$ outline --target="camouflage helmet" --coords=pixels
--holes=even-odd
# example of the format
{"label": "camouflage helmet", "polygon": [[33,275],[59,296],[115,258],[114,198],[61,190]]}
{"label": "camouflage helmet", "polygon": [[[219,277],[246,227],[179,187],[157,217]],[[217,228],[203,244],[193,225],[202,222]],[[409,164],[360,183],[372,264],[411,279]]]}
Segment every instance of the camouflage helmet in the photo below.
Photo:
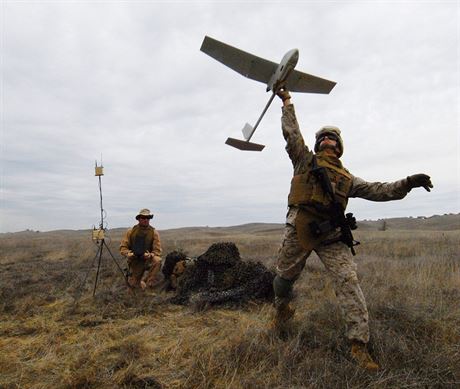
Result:
{"label": "camouflage helmet", "polygon": [[334,126],[323,126],[317,133],[316,131],[315,137],[316,141],[315,142],[314,151],[317,152],[319,151],[320,141],[322,135],[329,134],[327,133],[332,134],[336,136],[337,138],[338,155],[339,159],[342,156],[344,148],[343,143],[342,137],[341,136],[341,132],[339,128]]}

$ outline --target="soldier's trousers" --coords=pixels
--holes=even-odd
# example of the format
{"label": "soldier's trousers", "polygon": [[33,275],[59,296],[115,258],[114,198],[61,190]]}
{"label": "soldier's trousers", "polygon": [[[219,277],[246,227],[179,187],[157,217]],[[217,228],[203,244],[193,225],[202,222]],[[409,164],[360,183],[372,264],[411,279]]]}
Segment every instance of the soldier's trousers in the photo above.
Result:
{"label": "soldier's trousers", "polygon": [[[343,242],[337,242],[329,245],[319,246],[314,249],[327,270],[333,281],[336,295],[347,325],[347,338],[367,343],[369,339],[368,312],[365,299],[359,284],[357,276],[357,266],[354,261],[349,249]],[[280,250],[277,262],[277,272],[280,277],[289,280],[293,280],[297,279],[304,267],[307,259],[313,250],[306,250],[299,243],[296,230],[294,226],[290,224],[286,224],[284,237],[282,246]]]}
{"label": "soldier's trousers", "polygon": [[136,288],[140,287],[141,281],[144,281],[148,287],[152,287],[155,281],[156,276],[160,270],[161,266],[161,262],[150,259],[146,261],[146,260],[134,258],[128,262],[129,269],[129,273],[128,282],[131,286]]}

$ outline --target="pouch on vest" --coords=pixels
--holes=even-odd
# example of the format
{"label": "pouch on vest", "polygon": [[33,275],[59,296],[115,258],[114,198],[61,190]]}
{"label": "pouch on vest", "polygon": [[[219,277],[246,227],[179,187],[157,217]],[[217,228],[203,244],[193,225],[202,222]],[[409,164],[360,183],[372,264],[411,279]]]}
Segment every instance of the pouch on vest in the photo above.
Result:
{"label": "pouch on vest", "polygon": [[144,254],[146,250],[145,249],[145,236],[140,234],[137,234],[135,237],[133,244],[132,250],[135,256],[138,257],[143,257]]}
{"label": "pouch on vest", "polygon": [[310,226],[311,223],[314,222],[321,223],[327,219],[314,215],[310,212],[300,207],[295,221],[295,225],[298,239],[301,245],[305,250],[309,252],[318,247],[324,238],[322,237],[314,236]]}

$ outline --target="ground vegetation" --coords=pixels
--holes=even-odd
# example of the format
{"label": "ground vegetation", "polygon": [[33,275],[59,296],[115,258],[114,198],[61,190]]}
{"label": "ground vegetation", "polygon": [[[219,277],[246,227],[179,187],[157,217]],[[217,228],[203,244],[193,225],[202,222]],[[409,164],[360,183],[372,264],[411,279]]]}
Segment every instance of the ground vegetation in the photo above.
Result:
{"label": "ground vegetation", "polygon": [[[378,229],[382,222],[357,230],[355,237],[363,243],[356,248],[359,278],[368,303],[371,323],[370,352],[383,368],[377,373],[371,374],[357,368],[349,358],[349,343],[344,338],[344,324],[337,306],[332,286],[319,259],[313,254],[295,288],[296,316],[288,331],[280,337],[269,329],[272,308],[270,303],[250,300],[241,305],[220,305],[197,310],[190,306],[170,304],[171,293],[151,292],[128,295],[123,279],[109,256],[104,256],[96,297],[92,297],[96,248],[91,241],[89,231],[24,232],[12,234],[0,234],[0,388],[6,388],[377,388],[456,388],[460,386],[460,228],[453,228],[450,216],[448,229],[444,229],[441,220],[425,229],[419,227],[424,221],[416,219],[417,229],[395,228],[395,223],[387,222],[385,230]],[[165,252],[179,250],[191,257],[200,256],[215,242],[234,242],[243,260],[272,268],[281,239],[282,226],[255,224],[229,228],[202,228],[161,231]],[[123,230],[110,231],[110,249],[125,267],[117,249]],[[89,276],[79,299],[75,301],[76,292],[89,270]]]}

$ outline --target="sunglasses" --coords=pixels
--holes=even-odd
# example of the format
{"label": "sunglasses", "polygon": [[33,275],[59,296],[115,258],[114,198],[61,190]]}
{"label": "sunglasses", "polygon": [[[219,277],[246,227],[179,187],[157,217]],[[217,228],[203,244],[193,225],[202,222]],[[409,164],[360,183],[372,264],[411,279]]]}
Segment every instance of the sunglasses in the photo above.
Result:
{"label": "sunglasses", "polygon": [[318,138],[318,142],[321,143],[326,137],[331,140],[338,141],[338,137],[335,134],[331,133],[327,133],[322,135]]}
{"label": "sunglasses", "polygon": [[151,219],[149,217],[145,216],[139,216],[138,219],[146,220],[147,219]]}

